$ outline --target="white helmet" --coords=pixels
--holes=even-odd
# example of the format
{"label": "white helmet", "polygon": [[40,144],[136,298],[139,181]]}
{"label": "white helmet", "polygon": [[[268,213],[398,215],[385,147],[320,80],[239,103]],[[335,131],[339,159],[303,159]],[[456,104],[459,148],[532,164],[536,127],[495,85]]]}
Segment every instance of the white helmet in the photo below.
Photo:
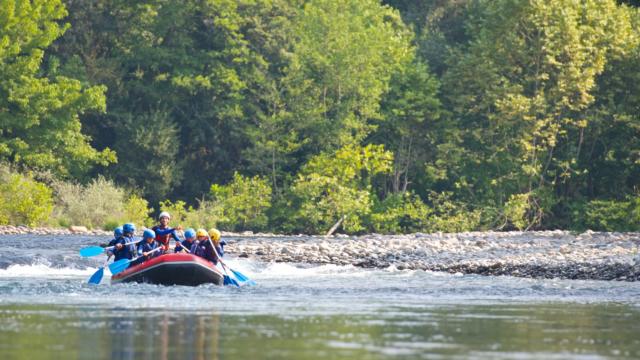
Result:
{"label": "white helmet", "polygon": [[165,211],[164,211],[160,213],[158,219],[163,219],[161,218],[165,217],[169,219],[171,219],[171,217],[169,213]]}

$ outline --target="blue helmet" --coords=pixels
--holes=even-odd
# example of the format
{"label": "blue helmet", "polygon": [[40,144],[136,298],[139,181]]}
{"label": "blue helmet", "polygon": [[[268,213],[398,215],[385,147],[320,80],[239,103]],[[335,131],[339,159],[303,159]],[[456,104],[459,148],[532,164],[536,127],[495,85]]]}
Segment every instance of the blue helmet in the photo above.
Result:
{"label": "blue helmet", "polygon": [[156,235],[154,231],[150,229],[145,229],[143,233],[143,237],[144,239],[151,238],[155,238]]}
{"label": "blue helmet", "polygon": [[123,227],[119,226],[121,227],[116,227],[114,230],[114,237],[118,238],[122,236],[123,234]]}
{"label": "blue helmet", "polygon": [[190,238],[194,238],[196,237],[196,233],[194,229],[190,228],[184,232],[184,234],[185,238],[189,239]]}
{"label": "blue helmet", "polygon": [[135,225],[132,223],[127,223],[123,225],[123,231],[125,234],[130,233],[135,233],[136,229]]}

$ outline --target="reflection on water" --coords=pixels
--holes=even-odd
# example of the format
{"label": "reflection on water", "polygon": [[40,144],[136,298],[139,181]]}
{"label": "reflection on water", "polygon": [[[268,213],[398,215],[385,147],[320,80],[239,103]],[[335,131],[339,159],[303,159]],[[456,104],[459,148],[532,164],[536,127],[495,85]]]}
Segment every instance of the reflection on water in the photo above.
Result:
{"label": "reflection on water", "polygon": [[0,306],[0,348],[3,359],[75,358],[130,359],[246,359],[262,358],[285,359],[404,359],[427,358],[525,359],[548,358],[556,359],[625,358],[640,358],[640,308],[614,304],[585,305],[548,304],[541,305],[467,306],[440,306],[420,310],[389,307],[388,311],[376,315],[340,316],[232,315],[198,312],[176,312],[160,309],[125,310],[116,308],[80,309],[51,306]]}

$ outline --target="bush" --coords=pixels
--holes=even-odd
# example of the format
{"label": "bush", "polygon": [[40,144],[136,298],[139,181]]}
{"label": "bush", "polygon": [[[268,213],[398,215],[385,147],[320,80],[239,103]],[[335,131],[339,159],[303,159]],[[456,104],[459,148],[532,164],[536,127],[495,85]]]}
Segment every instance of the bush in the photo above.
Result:
{"label": "bush", "polygon": [[24,224],[32,227],[42,224],[47,221],[53,209],[53,204],[52,191],[48,186],[33,179],[31,175],[24,175],[5,170],[0,175],[0,224]]}
{"label": "bush", "polygon": [[296,214],[299,222],[305,226],[301,230],[307,233],[322,233],[328,231],[334,223],[344,216],[342,227],[346,232],[353,233],[365,230],[363,221],[371,212],[372,203],[370,192],[366,190],[361,190],[342,184],[338,178],[324,176],[317,174],[312,174],[297,180],[292,189],[293,193],[299,198],[299,206]]}
{"label": "bush", "polygon": [[197,208],[191,206],[187,207],[185,202],[180,200],[173,203],[169,200],[167,200],[160,203],[160,207],[161,211],[166,211],[170,213],[172,218],[172,222],[176,227],[180,226],[183,228],[193,227],[191,228],[203,228],[208,229],[212,227],[216,227],[224,218],[219,204],[209,201],[200,201]]}
{"label": "bush", "polygon": [[429,198],[430,202],[432,203],[433,213],[429,218],[429,224],[426,231],[431,232],[440,231],[450,233],[477,230],[480,226],[481,212],[477,210],[469,210],[466,205],[452,200],[452,194],[448,192],[439,193],[431,192]]}
{"label": "bush", "polygon": [[375,206],[371,219],[371,227],[375,232],[382,233],[408,233],[422,231],[428,228],[428,219],[432,211],[417,195],[408,192],[403,194],[395,194],[388,197],[382,202]]}
{"label": "bush", "polygon": [[82,225],[92,228],[101,227],[108,222],[113,222],[124,218],[123,204],[125,199],[125,191],[115,186],[111,181],[107,180],[102,177],[99,177],[85,186],[78,184],[57,181],[54,184],[57,196],[56,217],[64,219],[74,225]]}
{"label": "bush", "polygon": [[233,230],[260,230],[266,228],[268,220],[266,214],[271,206],[271,199],[272,191],[268,180],[257,176],[250,178],[235,173],[232,182],[226,185],[222,186],[215,184],[211,186],[210,193],[214,200],[214,205],[212,208],[218,207],[222,212],[220,219],[221,226],[225,226]]}
{"label": "bush", "polygon": [[356,233],[365,230],[365,221],[370,216],[373,203],[371,191],[373,179],[377,176],[382,176],[391,172],[393,161],[393,154],[385,150],[382,145],[368,145],[364,147],[353,145],[348,145],[331,154],[325,153],[314,156],[301,170],[291,189],[298,210],[296,214],[298,221],[306,226],[302,231],[314,233],[326,232],[335,222],[344,217],[341,228],[348,233]]}
{"label": "bush", "polygon": [[578,213],[578,217],[583,216],[584,220],[584,227],[592,230],[601,231],[636,231],[640,230],[640,195],[633,197],[628,197],[625,201],[615,200],[594,200],[587,203],[582,214]]}
{"label": "bush", "polygon": [[529,224],[527,217],[527,213],[529,209],[529,194],[515,194],[511,195],[509,199],[504,206],[504,214],[506,221],[519,230],[526,228]]}
{"label": "bush", "polygon": [[99,177],[86,185],[57,181],[53,183],[57,197],[54,214],[57,221],[61,226],[76,225],[82,225],[92,228],[101,228],[110,230],[126,222],[132,222],[138,225],[150,225],[151,221],[148,216],[150,211],[145,200],[136,195],[126,196],[127,190],[118,187],[111,181]]}
{"label": "bush", "polygon": [[149,213],[153,211],[153,209],[148,207],[148,201],[134,194],[127,199],[124,205],[124,219],[118,223],[127,222],[132,222],[135,224],[143,225],[147,227],[151,227],[153,223],[153,219],[149,218]]}

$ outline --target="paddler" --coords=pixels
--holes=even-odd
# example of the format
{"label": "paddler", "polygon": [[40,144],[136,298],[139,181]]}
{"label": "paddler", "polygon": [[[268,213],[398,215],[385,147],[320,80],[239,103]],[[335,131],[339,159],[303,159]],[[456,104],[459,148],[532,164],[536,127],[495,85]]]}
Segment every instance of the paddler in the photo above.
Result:
{"label": "paddler", "polygon": [[124,238],[123,234],[123,230],[122,226],[121,226],[114,228],[114,237],[109,243],[105,245],[100,245],[103,247],[114,247],[106,252],[109,257],[115,255],[115,250],[116,244],[117,244]]}
{"label": "paddler", "polygon": [[213,228],[208,231],[209,236],[213,243],[216,249],[217,253],[220,257],[224,257],[224,246],[227,245],[226,241],[222,240],[221,239],[221,234],[219,230],[214,228]]}
{"label": "paddler", "polygon": [[134,237],[135,231],[135,225],[130,223],[122,225],[122,228],[116,228],[114,231],[114,238],[109,244],[109,246],[115,246],[111,252],[114,256],[114,262],[122,259],[131,259],[135,251],[134,245],[131,244],[135,241]]}
{"label": "paddler", "polygon": [[176,229],[169,227],[169,222],[171,218],[170,214],[166,211],[162,211],[158,217],[160,224],[155,226],[151,228],[155,234],[155,239],[160,245],[164,247],[164,252],[168,251],[169,247],[170,238],[173,238],[177,246],[180,241],[176,231]]}
{"label": "paddler", "polygon": [[[189,228],[184,232],[185,240],[176,243],[175,249],[175,253],[194,253],[195,249],[194,247],[196,240],[196,232],[193,228]],[[194,249],[194,251],[191,250]]]}
{"label": "paddler", "polygon": [[150,229],[145,229],[143,233],[143,239],[138,246],[137,251],[139,258],[134,262],[137,264],[141,263],[155,257],[159,256],[165,252],[162,250],[157,250],[160,246],[155,239],[156,235],[154,231]]}
{"label": "paddler", "polygon": [[213,248],[211,244],[212,244],[209,238],[208,232],[204,229],[201,228],[197,230],[196,235],[197,240],[195,247],[195,254],[217,265],[218,259]]}

